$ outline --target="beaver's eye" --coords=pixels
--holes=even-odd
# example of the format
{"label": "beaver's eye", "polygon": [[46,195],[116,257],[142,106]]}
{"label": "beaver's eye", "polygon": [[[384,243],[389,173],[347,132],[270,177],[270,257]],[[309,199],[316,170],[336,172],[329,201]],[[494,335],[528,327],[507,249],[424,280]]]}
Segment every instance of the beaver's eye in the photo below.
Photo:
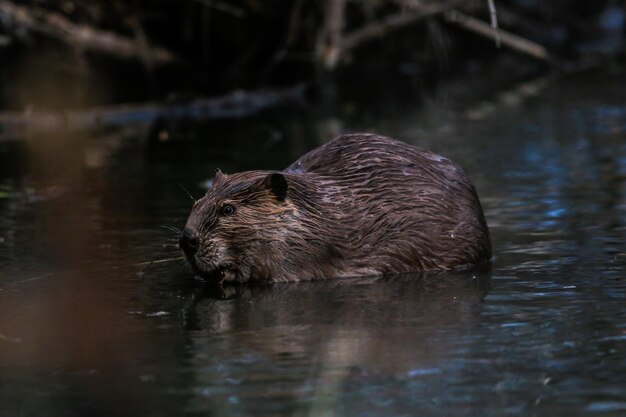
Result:
{"label": "beaver's eye", "polygon": [[235,207],[229,204],[226,204],[222,206],[220,211],[222,215],[228,216],[233,214],[235,211]]}

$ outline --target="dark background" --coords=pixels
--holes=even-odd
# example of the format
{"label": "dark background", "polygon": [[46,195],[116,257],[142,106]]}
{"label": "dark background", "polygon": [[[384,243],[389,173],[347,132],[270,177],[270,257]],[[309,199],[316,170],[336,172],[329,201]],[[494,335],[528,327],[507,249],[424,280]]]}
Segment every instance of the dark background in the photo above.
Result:
{"label": "dark background", "polygon": [[[396,94],[426,90],[456,75],[484,71],[488,67],[497,66],[497,78],[517,79],[543,72],[569,72],[621,62],[624,56],[624,2],[612,0],[585,1],[581,0],[499,0],[495,2],[500,28],[546,47],[551,53],[552,61],[539,60],[503,45],[497,49],[494,39],[487,39],[450,22],[445,13],[436,13],[400,27],[384,26],[390,18],[419,14],[439,6],[445,11],[455,10],[489,23],[488,0],[447,1],[389,0],[354,1],[250,0],[137,0],[132,1],[64,0],[29,1],[3,0],[0,5],[0,109],[19,110],[38,108],[72,108],[105,104],[154,100],[185,100],[199,96],[219,96],[239,89],[252,90],[304,83],[317,92],[330,87],[336,93],[359,97],[364,91],[356,81],[368,86],[366,94],[387,94],[389,77],[402,86]],[[339,51],[336,60],[329,64],[329,48],[354,33],[377,23],[387,29],[354,47]],[[327,33],[328,21],[338,7],[343,9],[342,28],[335,42]],[[122,54],[114,44],[106,46],[108,36],[115,36],[131,44],[131,53]],[[77,32],[86,29],[93,42],[80,43]],[[159,60],[156,49],[171,54],[171,59]],[[107,47],[97,47],[99,40]]]}

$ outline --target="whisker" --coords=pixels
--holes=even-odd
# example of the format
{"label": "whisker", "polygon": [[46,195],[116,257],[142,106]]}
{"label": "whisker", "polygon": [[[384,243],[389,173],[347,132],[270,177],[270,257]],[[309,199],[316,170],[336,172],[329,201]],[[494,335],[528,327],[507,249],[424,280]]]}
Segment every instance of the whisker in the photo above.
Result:
{"label": "whisker", "polygon": [[166,240],[157,242],[153,242],[148,244],[150,246],[178,246],[179,239],[172,239],[170,240]]}
{"label": "whisker", "polygon": [[180,252],[179,239],[173,239],[171,240],[167,240],[157,241],[146,244],[146,245],[154,250],[159,250],[159,252],[163,252],[167,251],[172,252]]}
{"label": "whisker", "polygon": [[181,184],[178,184],[181,189],[189,196],[194,203],[198,200],[197,199],[193,197],[191,193]]}
{"label": "whisker", "polygon": [[180,255],[180,248],[171,246],[169,248],[161,246],[157,246],[154,248],[159,249],[163,249],[159,251],[159,255],[164,255],[171,258],[177,255]]}
{"label": "whisker", "polygon": [[179,256],[177,257],[176,257],[161,259],[144,262],[136,263],[128,265],[130,266],[143,266],[162,263],[175,261],[180,260],[184,260],[184,256]]}
{"label": "whisker", "polygon": [[179,229],[175,227],[163,225],[162,225],[159,227],[166,229],[175,233],[178,235],[182,233],[183,232]]}
{"label": "whisker", "polygon": [[143,267],[137,273],[138,276],[142,276],[147,269],[153,265],[162,263],[185,260],[184,259],[184,257],[180,256],[177,257],[169,258],[150,261],[138,263],[130,265],[134,267],[141,266]]}
{"label": "whisker", "polygon": [[153,244],[152,247],[155,248],[161,249],[160,253],[161,252],[165,253],[167,252],[180,254],[180,247],[176,244]]}

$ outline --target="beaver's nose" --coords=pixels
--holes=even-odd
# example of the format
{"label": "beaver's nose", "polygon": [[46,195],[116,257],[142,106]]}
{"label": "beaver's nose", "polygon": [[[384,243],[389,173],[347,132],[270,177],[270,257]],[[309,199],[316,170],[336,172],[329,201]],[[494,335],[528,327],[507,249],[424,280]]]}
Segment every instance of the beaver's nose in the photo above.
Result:
{"label": "beaver's nose", "polygon": [[197,252],[199,245],[199,240],[195,232],[189,228],[185,228],[182,234],[179,239],[179,246],[187,256],[193,256]]}

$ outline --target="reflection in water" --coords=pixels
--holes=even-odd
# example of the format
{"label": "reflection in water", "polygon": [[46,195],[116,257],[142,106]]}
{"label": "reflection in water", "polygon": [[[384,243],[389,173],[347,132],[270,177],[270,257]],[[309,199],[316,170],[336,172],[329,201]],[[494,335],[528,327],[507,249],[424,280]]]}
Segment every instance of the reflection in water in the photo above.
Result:
{"label": "reflection in water", "polygon": [[[241,123],[169,127],[167,142],[143,146],[136,131],[111,142],[111,137],[37,137],[13,160],[13,152],[0,148],[0,415],[262,415],[412,416],[623,415],[626,409],[626,246],[626,117],[624,77],[604,74],[559,82],[526,103],[495,110],[478,121],[463,119],[472,105],[444,95],[418,110],[410,107],[351,119],[335,114],[327,120],[286,111]],[[194,280],[183,262],[144,263],[180,256],[171,229],[183,226],[191,203],[180,185],[198,197],[217,166],[227,172],[284,167],[337,130],[368,130],[399,137],[448,156],[464,166],[478,188],[491,231],[495,256],[492,279],[462,275],[431,275],[232,288],[218,294]]]}
{"label": "reflection in water", "polygon": [[[185,324],[195,327],[191,335],[195,354],[192,359],[199,388],[189,405],[191,409],[218,409],[221,415],[266,408],[281,399],[299,400],[305,392],[317,399],[312,403],[303,402],[290,411],[316,415],[329,413],[351,396],[354,384],[360,385],[372,380],[410,381],[442,373],[442,363],[478,322],[481,303],[489,284],[489,275],[451,274],[424,275],[303,283],[262,287],[238,287],[225,299],[197,298],[187,307]],[[228,388],[234,381],[253,385],[234,397]],[[257,375],[250,381],[250,368]],[[277,380],[281,388],[276,389]]]}

